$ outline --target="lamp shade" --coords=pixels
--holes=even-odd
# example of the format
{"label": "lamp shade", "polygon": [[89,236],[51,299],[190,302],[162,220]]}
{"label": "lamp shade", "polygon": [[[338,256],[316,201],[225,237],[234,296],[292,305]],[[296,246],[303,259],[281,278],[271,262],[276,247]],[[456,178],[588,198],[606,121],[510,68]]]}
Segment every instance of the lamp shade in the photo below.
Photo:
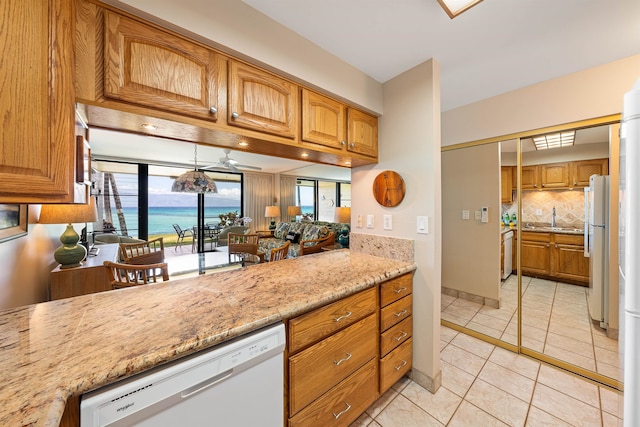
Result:
{"label": "lamp shade", "polygon": [[350,223],[351,219],[351,208],[349,207],[336,207],[335,210],[335,219],[334,219],[336,223]]}
{"label": "lamp shade", "polygon": [[280,216],[280,210],[279,206],[266,206],[265,213],[265,217],[271,218]]}
{"label": "lamp shade", "polygon": [[172,186],[172,192],[204,193],[217,193],[216,183],[203,172],[196,170],[190,170],[176,178]]}
{"label": "lamp shade", "polygon": [[46,204],[42,206],[39,219],[39,223],[47,224],[84,223],[97,221],[97,212],[94,198],[92,196],[88,204]]}
{"label": "lamp shade", "polygon": [[301,207],[299,206],[288,206],[287,211],[287,215],[290,216],[295,216],[300,215],[302,214]]}

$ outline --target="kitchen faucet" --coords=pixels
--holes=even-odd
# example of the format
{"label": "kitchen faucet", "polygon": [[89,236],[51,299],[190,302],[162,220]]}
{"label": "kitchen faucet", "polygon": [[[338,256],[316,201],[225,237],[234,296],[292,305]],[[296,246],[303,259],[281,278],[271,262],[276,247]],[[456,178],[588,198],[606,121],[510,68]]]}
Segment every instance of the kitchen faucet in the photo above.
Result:
{"label": "kitchen faucet", "polygon": [[556,227],[556,210],[555,205],[552,210],[552,216],[551,223],[551,227]]}

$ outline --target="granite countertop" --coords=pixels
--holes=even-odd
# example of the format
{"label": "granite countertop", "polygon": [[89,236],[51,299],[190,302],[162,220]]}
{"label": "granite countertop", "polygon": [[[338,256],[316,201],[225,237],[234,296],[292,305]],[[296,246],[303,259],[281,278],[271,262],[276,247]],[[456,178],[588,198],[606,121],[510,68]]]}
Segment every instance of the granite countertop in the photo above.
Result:
{"label": "granite countertop", "polygon": [[0,426],[32,425],[43,426],[58,426],[63,413],[67,399],[155,366],[190,354],[259,328],[297,315],[372,286],[377,283],[415,270],[415,264],[341,250],[328,252],[159,284],[87,295],[0,311],[0,370],[3,376],[1,395]]}

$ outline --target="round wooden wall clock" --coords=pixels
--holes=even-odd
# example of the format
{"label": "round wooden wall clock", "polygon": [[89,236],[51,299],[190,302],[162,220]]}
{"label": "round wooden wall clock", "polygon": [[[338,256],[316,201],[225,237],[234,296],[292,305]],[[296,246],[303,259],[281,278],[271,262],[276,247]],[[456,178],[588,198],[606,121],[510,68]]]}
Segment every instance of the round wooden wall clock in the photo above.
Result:
{"label": "round wooden wall clock", "polygon": [[393,171],[388,170],[378,174],[373,183],[373,196],[380,205],[388,207],[395,207],[401,203],[405,195],[406,189],[404,180],[399,174]]}

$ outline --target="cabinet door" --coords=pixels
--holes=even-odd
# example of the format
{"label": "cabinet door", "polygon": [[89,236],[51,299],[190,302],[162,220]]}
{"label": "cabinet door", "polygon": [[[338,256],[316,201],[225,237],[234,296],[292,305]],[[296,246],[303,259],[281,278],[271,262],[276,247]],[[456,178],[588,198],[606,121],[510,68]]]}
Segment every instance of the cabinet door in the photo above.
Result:
{"label": "cabinet door", "polygon": [[2,122],[0,137],[0,203],[74,202],[75,141],[74,134],[74,108],[75,96],[73,80],[74,59],[73,40],[73,2],[58,0],[31,2],[15,0],[3,0],[0,4],[0,50],[2,57],[0,68],[0,115]]}
{"label": "cabinet door", "polygon": [[584,246],[572,245],[555,243],[552,261],[552,275],[560,279],[566,279],[587,284],[589,283],[589,259],[584,256]]}
{"label": "cabinet door", "polygon": [[522,254],[521,259],[523,274],[532,273],[530,274],[550,275],[550,242],[533,241],[525,240],[523,236],[521,247]]}
{"label": "cabinet door", "polygon": [[346,111],[344,104],[332,99],[303,88],[302,93],[302,138],[304,141],[316,143],[335,148],[341,148],[346,144],[344,139]]}
{"label": "cabinet door", "polygon": [[513,190],[512,174],[512,167],[501,167],[501,203],[511,203],[513,200],[512,194]]}
{"label": "cabinet door", "polygon": [[377,157],[378,153],[378,118],[357,110],[350,108],[348,110],[348,140],[347,149],[352,152],[373,157]]}
{"label": "cabinet door", "polygon": [[548,164],[540,165],[541,185],[544,188],[565,188],[569,187],[569,164],[565,162],[565,163]]}
{"label": "cabinet door", "polygon": [[217,56],[213,51],[120,15],[106,11],[105,16],[105,65],[104,92],[106,97],[112,98],[213,121],[217,120]]}
{"label": "cabinet door", "polygon": [[539,167],[534,165],[535,166],[524,166],[521,168],[522,180],[522,190],[538,189],[540,185]]}
{"label": "cabinet door", "polygon": [[228,124],[295,139],[298,125],[298,116],[296,112],[298,104],[298,89],[296,85],[286,80],[248,65],[230,59],[229,64]]}
{"label": "cabinet door", "polygon": [[595,159],[593,160],[577,161],[571,163],[571,179],[573,187],[589,187],[589,179],[592,174],[601,175],[608,175],[608,159]]}

